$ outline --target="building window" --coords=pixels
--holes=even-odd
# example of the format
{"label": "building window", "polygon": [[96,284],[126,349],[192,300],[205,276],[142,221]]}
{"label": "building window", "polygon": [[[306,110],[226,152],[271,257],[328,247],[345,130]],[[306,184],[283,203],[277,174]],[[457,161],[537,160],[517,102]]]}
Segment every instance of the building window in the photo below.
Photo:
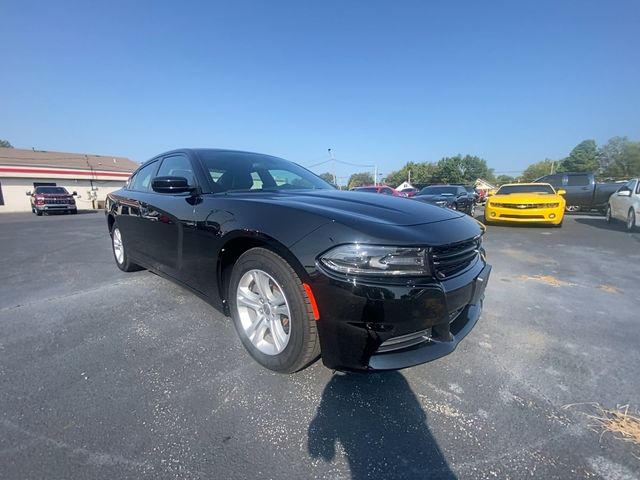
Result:
{"label": "building window", "polygon": [[0,182],[0,206],[3,206],[4,204],[3,194],[2,189],[2,185]]}

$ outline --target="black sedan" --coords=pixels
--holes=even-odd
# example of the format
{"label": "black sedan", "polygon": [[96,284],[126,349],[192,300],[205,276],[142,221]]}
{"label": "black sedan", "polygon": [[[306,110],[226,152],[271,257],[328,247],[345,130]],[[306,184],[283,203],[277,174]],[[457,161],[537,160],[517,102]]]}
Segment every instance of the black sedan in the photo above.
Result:
{"label": "black sedan", "polygon": [[452,185],[433,185],[421,189],[419,193],[412,198],[415,200],[447,208],[464,212],[471,216],[475,216],[475,197],[468,194],[467,190],[464,186]]}
{"label": "black sedan", "polygon": [[141,165],[123,188],[107,197],[106,214],[116,265],[125,272],[144,267],[189,289],[232,318],[239,336],[251,356],[266,368],[281,372],[296,372],[320,356],[327,367],[346,370],[380,370],[404,368],[439,358],[453,351],[478,320],[490,270],[481,245],[483,225],[460,213],[391,196],[339,191],[299,165],[274,157],[246,152],[206,149],[187,149],[164,153]]}

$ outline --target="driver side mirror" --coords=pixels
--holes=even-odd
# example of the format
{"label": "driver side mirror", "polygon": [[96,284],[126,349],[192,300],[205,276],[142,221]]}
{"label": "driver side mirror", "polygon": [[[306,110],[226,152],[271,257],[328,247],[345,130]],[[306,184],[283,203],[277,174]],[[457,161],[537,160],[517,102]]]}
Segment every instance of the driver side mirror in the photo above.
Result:
{"label": "driver side mirror", "polygon": [[564,189],[558,189],[557,192],[558,195],[564,195],[566,194],[566,190]]}
{"label": "driver side mirror", "polygon": [[77,196],[78,195],[76,191],[73,191],[72,194],[73,196]]}
{"label": "driver side mirror", "polygon": [[189,193],[197,191],[197,187],[189,186],[187,178],[175,176],[162,176],[160,177],[156,177],[152,182],[152,188],[154,192],[161,193],[175,194],[182,193]]}
{"label": "driver side mirror", "polygon": [[618,196],[625,196],[630,197],[632,192],[631,191],[630,189],[625,186],[626,187],[622,187],[617,193]]}
{"label": "driver side mirror", "polygon": [[32,196],[32,192],[31,191],[27,191],[26,194],[26,196]]}

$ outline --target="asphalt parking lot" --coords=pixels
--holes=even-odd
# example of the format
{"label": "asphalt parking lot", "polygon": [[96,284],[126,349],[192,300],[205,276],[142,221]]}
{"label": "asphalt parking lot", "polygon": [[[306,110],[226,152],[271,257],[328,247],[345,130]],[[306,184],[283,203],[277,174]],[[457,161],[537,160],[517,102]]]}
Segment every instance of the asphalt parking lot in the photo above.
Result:
{"label": "asphalt parking lot", "polygon": [[640,234],[627,234],[621,225],[609,227],[602,217],[579,215],[566,217],[564,228],[489,227],[484,241],[493,270],[481,322],[450,357],[396,373],[334,375],[319,362],[291,377],[264,370],[245,353],[229,320],[187,291],[148,272],[121,273],[113,261],[103,213],[37,217],[30,214],[2,214],[0,222],[0,479],[230,478],[583,478],[634,479],[640,472],[639,448],[589,428],[589,401],[611,408],[625,403],[640,408],[640,316],[639,312]]}

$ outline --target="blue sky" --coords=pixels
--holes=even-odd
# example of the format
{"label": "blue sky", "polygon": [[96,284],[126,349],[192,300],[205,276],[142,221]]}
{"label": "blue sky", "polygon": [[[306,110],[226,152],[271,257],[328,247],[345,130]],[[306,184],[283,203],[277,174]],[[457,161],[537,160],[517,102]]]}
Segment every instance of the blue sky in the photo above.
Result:
{"label": "blue sky", "polygon": [[[564,157],[581,139],[594,138],[599,144],[618,134],[640,140],[640,1],[442,1],[365,1],[41,2],[0,0],[0,136],[23,148],[121,155],[140,161],[167,149],[185,146],[223,147],[271,153],[307,165],[324,161],[331,147],[337,159],[359,164],[377,164],[384,174],[410,161],[435,161],[443,156],[468,153],[482,156],[498,172],[519,171],[535,160]],[[338,176],[366,169],[339,165]]]}

